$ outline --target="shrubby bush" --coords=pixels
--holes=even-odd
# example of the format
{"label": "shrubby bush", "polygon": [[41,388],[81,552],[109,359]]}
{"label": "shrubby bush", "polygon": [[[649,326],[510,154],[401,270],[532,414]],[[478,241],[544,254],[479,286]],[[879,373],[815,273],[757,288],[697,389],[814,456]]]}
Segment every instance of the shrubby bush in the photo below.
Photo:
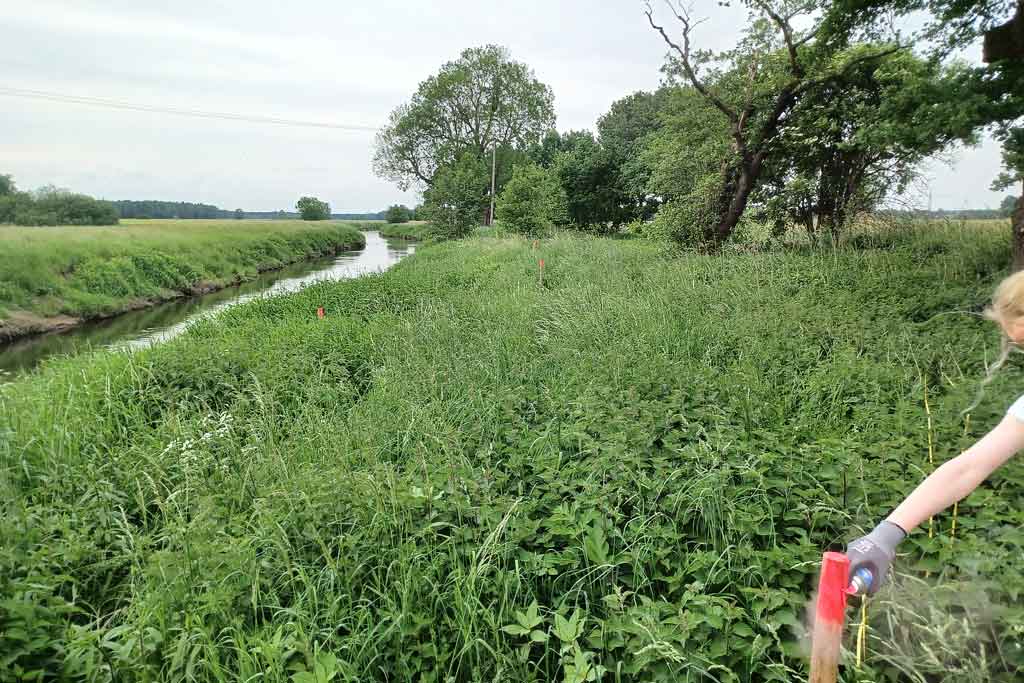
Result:
{"label": "shrubby bush", "polygon": [[0,176],[5,179],[0,191],[0,223],[12,223],[25,226],[82,225],[113,225],[119,222],[118,212],[112,203],[54,187],[48,186],[31,193],[17,191],[9,176]]}
{"label": "shrubby bush", "polygon": [[568,224],[567,199],[565,193],[552,173],[534,164],[523,164],[515,167],[512,178],[506,185],[498,200],[497,209],[497,217],[508,230],[525,235],[538,236],[550,231],[553,227]]}
{"label": "shrubby bush", "polygon": [[424,194],[423,218],[430,223],[430,232],[438,238],[460,238],[466,236],[481,223],[487,207],[490,175],[488,167],[484,160],[467,153],[462,156],[455,164],[438,170],[431,186]]}
{"label": "shrubby bush", "polygon": [[385,219],[387,223],[394,224],[406,223],[412,219],[412,211],[407,207],[403,205],[393,205],[385,211]]}

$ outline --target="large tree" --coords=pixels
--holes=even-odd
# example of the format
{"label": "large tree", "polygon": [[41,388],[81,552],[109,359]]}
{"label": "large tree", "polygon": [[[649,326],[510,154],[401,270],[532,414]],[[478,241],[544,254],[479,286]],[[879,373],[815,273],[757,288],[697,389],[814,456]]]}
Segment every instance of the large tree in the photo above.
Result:
{"label": "large tree", "polygon": [[[970,90],[970,70],[958,63],[945,67],[935,61],[923,59],[906,50],[878,59],[859,62],[841,77],[823,82],[798,102],[778,143],[780,152],[766,174],[759,200],[784,208],[791,218],[805,225],[813,236],[819,229],[837,237],[851,217],[861,210],[870,210],[890,194],[903,191],[915,176],[919,162],[956,142],[974,142],[976,112],[987,107],[986,100]],[[876,48],[869,44],[851,46],[846,52],[872,51]]]}
{"label": "large tree", "polygon": [[311,196],[304,196],[296,202],[296,207],[299,212],[302,219],[307,221],[326,220],[330,218],[330,209],[329,204]]}
{"label": "large tree", "polygon": [[570,222],[577,229],[599,233],[611,233],[631,217],[630,202],[623,187],[619,167],[611,153],[588,131],[571,131],[561,136],[560,150],[554,157],[551,167],[554,175],[567,198],[567,211]]}
{"label": "large tree", "polygon": [[866,52],[851,54],[821,39],[824,23],[819,11],[819,3],[808,0],[744,0],[749,12],[749,22],[743,38],[734,49],[717,55],[694,49],[694,32],[699,24],[681,4],[665,2],[677,24],[675,31],[657,23],[651,4],[647,6],[646,15],[651,26],[672,50],[668,72],[693,89],[713,107],[726,124],[731,144],[731,157],[723,169],[717,188],[707,188],[717,194],[709,208],[709,220],[701,228],[703,242],[717,246],[731,235],[759,184],[766,166],[779,149],[777,142],[787,127],[792,110],[803,97],[826,82],[841,78],[861,62],[880,58],[899,49],[898,45],[890,45]]}
{"label": "large tree", "polygon": [[660,130],[664,112],[670,89],[662,88],[652,93],[638,91],[616,101],[597,121],[598,141],[612,163],[616,167],[622,194],[623,208],[629,219],[647,219],[654,215],[658,206],[658,198],[649,191],[651,169],[643,161],[641,152],[653,134]]}
{"label": "large tree", "polygon": [[458,60],[446,63],[437,74],[420,83],[412,99],[391,112],[388,124],[378,133],[373,168],[377,175],[392,181],[404,190],[414,187],[425,189],[431,186],[439,169],[452,165],[467,152],[482,160],[494,146],[511,150],[524,150],[554,126],[553,94],[548,86],[540,82],[525,64],[513,60],[504,47],[489,45],[464,50]]}
{"label": "large tree", "polygon": [[[893,16],[916,14],[926,16],[923,27],[913,37],[923,44],[927,44],[933,58],[940,59],[980,38],[983,42],[982,57],[986,64],[972,71],[968,89],[974,94],[985,98],[987,106],[974,109],[970,122],[978,131],[988,128],[1003,145],[1004,172],[993,184],[998,189],[1024,185],[1024,130],[1021,123],[1024,116],[1024,0],[835,0],[830,7],[823,26],[831,41],[838,42],[865,36],[875,39],[892,34]],[[1024,269],[1024,193],[1013,213],[1012,227],[1014,266]]]}

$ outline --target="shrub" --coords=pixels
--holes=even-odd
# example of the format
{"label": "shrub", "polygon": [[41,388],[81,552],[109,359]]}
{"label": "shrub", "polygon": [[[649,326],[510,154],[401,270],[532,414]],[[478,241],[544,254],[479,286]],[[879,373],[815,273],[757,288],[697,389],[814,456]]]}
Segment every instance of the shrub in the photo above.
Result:
{"label": "shrub", "polygon": [[403,205],[393,205],[385,211],[385,219],[387,223],[394,224],[405,223],[411,220],[411,211]]}
{"label": "shrub", "polygon": [[443,238],[458,238],[466,236],[480,223],[485,211],[489,181],[489,169],[483,160],[467,153],[454,164],[439,170],[435,175],[432,186],[425,192],[424,217],[431,225],[431,231],[435,236]]}
{"label": "shrub", "polygon": [[18,192],[0,197],[0,223],[13,223],[26,226],[81,225],[112,225],[120,222],[116,208],[109,202],[97,200],[86,195],[70,193],[64,191],[44,189],[34,194]]}
{"label": "shrub", "polygon": [[565,192],[551,173],[533,164],[516,165],[512,178],[506,185],[498,201],[497,214],[503,225],[511,231],[526,235],[537,236],[549,231],[556,225],[563,225],[568,222],[567,203]]}

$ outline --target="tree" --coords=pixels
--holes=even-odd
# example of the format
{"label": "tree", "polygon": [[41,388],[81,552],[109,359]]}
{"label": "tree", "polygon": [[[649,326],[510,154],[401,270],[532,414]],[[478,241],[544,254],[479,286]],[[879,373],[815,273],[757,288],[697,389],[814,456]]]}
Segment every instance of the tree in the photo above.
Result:
{"label": "tree", "polygon": [[438,171],[431,186],[424,193],[423,218],[431,224],[431,231],[440,237],[449,238],[459,238],[468,235],[482,220],[488,207],[488,194],[490,187],[490,166],[481,158],[466,152],[455,163],[441,167]]}
{"label": "tree", "polygon": [[411,211],[403,205],[393,205],[385,211],[385,219],[389,224],[407,223],[411,218]]}
{"label": "tree", "polygon": [[649,136],[640,153],[642,164],[649,169],[648,189],[659,201],[660,205],[653,224],[646,229],[647,233],[690,246],[702,245],[706,239],[706,226],[716,221],[722,179],[732,161],[732,147],[727,122],[705,97],[688,85],[671,88],[666,96],[661,127]]}
{"label": "tree", "polygon": [[514,232],[531,236],[538,236],[559,225],[568,224],[567,201],[565,193],[551,171],[531,163],[516,165],[511,179],[506,185],[498,200],[497,216],[503,226]]}
{"label": "tree", "polygon": [[237,220],[241,220],[245,218],[245,214],[244,210],[240,208],[236,208],[234,212],[234,218]]}
{"label": "tree", "polygon": [[[983,38],[983,66],[973,69],[968,83],[970,92],[986,98],[987,105],[970,112],[970,123],[977,129],[994,126],[995,137],[1002,142],[1005,171],[994,183],[994,188],[1003,189],[1024,181],[1024,131],[1019,123],[1024,113],[1024,0],[836,0],[829,9],[824,24],[831,40],[841,42],[857,35],[881,36],[892,32],[892,16],[924,12],[931,15],[917,36],[920,42],[928,41],[932,58],[939,59],[978,38]],[[1013,256],[1015,269],[1024,268],[1024,193],[1012,215]]]}
{"label": "tree", "polygon": [[[757,202],[770,206],[776,220],[784,215],[806,226],[813,239],[819,229],[837,238],[853,214],[874,208],[889,194],[902,192],[916,175],[918,163],[954,142],[974,142],[971,112],[978,103],[965,88],[966,68],[956,64],[946,68],[933,60],[924,60],[905,50],[877,59],[861,61],[836,79],[825,81],[806,94],[791,110],[789,121],[777,140],[779,151],[766,171]],[[854,45],[844,53],[876,51],[878,46]]]}
{"label": "tree", "polygon": [[1018,202],[1018,197],[1011,195],[1006,195],[1000,203],[999,213],[1005,217],[1011,217]]}
{"label": "tree", "polygon": [[304,196],[295,204],[298,210],[302,219],[308,221],[325,220],[330,218],[330,208],[328,203],[321,201],[314,197]]}
{"label": "tree", "polygon": [[61,225],[111,225],[119,223],[119,215],[115,206],[110,202],[100,200],[51,185],[42,187],[32,192],[18,192],[10,176],[0,176],[0,223],[12,223],[28,226]]}
{"label": "tree", "polygon": [[669,88],[662,88],[653,93],[638,91],[613,103],[608,111],[597,120],[598,141],[616,169],[622,194],[624,212],[629,219],[648,219],[654,215],[659,204],[657,197],[649,193],[650,168],[644,163],[641,152],[651,136],[661,128],[662,116],[669,93]]}
{"label": "tree", "polygon": [[609,232],[630,218],[629,199],[623,189],[618,167],[612,157],[589,131],[570,131],[560,136],[545,138],[544,143],[532,152],[533,158],[550,158],[549,166],[567,198],[567,209],[569,221],[576,229],[598,232]]}
{"label": "tree", "polygon": [[439,169],[452,165],[466,153],[482,159],[495,146],[523,151],[554,125],[553,95],[549,87],[538,81],[526,65],[512,60],[504,47],[489,45],[462,51],[458,60],[444,64],[438,74],[420,83],[410,102],[401,105],[391,113],[388,123],[377,136],[373,168],[376,175],[390,180],[404,190],[414,186],[430,188]]}
{"label": "tree", "polygon": [[[791,110],[807,92],[826,82],[840,77],[860,62],[881,57],[900,48],[896,45],[853,56],[844,55],[833,45],[821,40],[824,23],[816,14],[817,3],[807,0],[745,0],[752,14],[745,36],[735,49],[718,55],[693,50],[693,31],[698,24],[684,8],[669,4],[681,31],[681,41],[673,40],[665,28],[655,22],[652,7],[648,4],[646,14],[649,23],[674,53],[666,69],[669,75],[688,84],[714,107],[727,124],[732,149],[716,188],[707,188],[718,195],[712,203],[709,221],[701,227],[702,240],[710,246],[718,246],[730,236],[741,218],[766,166],[777,149],[776,142],[786,127]],[[719,65],[704,74],[701,69],[709,62]]]}

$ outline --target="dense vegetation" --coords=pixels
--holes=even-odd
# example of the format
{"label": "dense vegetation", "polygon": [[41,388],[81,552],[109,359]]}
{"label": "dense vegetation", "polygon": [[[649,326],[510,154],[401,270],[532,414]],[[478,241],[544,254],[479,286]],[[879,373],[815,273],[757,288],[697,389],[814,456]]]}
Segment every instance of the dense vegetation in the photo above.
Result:
{"label": "dense vegetation", "polygon": [[414,211],[403,205],[396,204],[388,208],[385,212],[384,218],[387,223],[395,224],[408,222],[413,219],[415,215]]}
{"label": "dense vegetation", "polygon": [[[837,240],[864,213],[878,209],[885,200],[909,189],[925,160],[959,143],[973,144],[982,131],[993,132],[1004,144],[1004,172],[992,182],[995,189],[1017,188],[1024,179],[1024,59],[986,47],[988,64],[977,66],[950,59],[951,49],[985,35],[987,47],[994,32],[1020,34],[997,26],[1016,5],[1015,0],[967,3],[956,0],[839,0],[831,3],[747,0],[748,19],[737,44],[719,52],[706,50],[701,18],[674,4],[646,6],[647,22],[668,50],[662,87],[656,92],[634,92],[615,102],[597,122],[597,131],[555,132],[551,91],[501,47],[470,48],[419,85],[409,102],[397,108],[378,137],[374,168],[379,176],[423,191],[422,218],[435,224],[438,234],[456,237],[468,234],[477,223],[489,224],[492,168],[498,194],[513,184],[513,194],[503,202],[512,224],[535,234],[539,226],[569,227],[599,234],[630,230],[705,250],[715,250],[750,223],[770,224],[779,234],[797,224],[813,239]],[[517,168],[544,186],[559,185],[567,206],[553,218],[547,202],[534,203],[531,213],[513,179]],[[1024,206],[1004,203],[1000,211],[1015,218],[1016,262],[1024,266]],[[912,14],[919,31],[899,33],[892,19]]]}
{"label": "dense vegetation", "polygon": [[82,225],[112,225],[118,223],[118,212],[109,202],[101,201],[85,195],[50,186],[31,192],[18,191],[10,175],[1,175],[0,180],[0,224],[6,223],[27,226]]}
{"label": "dense vegetation", "polygon": [[383,237],[416,240],[430,240],[434,239],[438,236],[433,234],[432,227],[428,224],[421,222],[414,223],[406,222],[405,223],[365,224],[364,229],[378,230]]}
{"label": "dense vegetation", "polygon": [[113,203],[122,218],[139,219],[214,219],[233,217],[233,213],[209,204],[186,202],[177,202],[150,200],[118,200]]}
{"label": "dense vegetation", "polygon": [[78,317],[90,317],[114,313],[145,303],[221,286],[253,277],[256,273],[315,256],[363,245],[363,235],[352,225],[333,223],[311,226],[303,222],[164,221],[131,223],[113,227],[0,228],[0,332],[0,336],[16,335],[26,327],[25,314],[44,317],[62,314]]}
{"label": "dense vegetation", "polygon": [[[41,373],[0,389],[0,680],[25,680],[40,674],[65,680],[468,681],[794,681],[805,674],[796,635],[821,549],[840,546],[854,529],[871,525],[929,470],[927,396],[938,463],[990,427],[1019,389],[1022,374],[1014,368],[997,377],[967,425],[958,412],[970,404],[999,337],[991,324],[963,312],[979,310],[1008,263],[1003,226],[993,229],[959,227],[908,234],[856,234],[857,249],[730,250],[728,256],[675,256],[648,242],[564,237],[548,241],[481,238],[430,246],[385,275],[314,285],[295,295],[255,301],[197,325],[181,339],[131,355],[105,354],[52,361]],[[1020,647],[1024,497],[1024,465],[1011,462],[959,509],[955,540],[949,515],[936,519],[935,539],[918,532],[906,543],[899,588],[872,601],[867,664],[843,680],[1014,680],[1024,668]]]}

